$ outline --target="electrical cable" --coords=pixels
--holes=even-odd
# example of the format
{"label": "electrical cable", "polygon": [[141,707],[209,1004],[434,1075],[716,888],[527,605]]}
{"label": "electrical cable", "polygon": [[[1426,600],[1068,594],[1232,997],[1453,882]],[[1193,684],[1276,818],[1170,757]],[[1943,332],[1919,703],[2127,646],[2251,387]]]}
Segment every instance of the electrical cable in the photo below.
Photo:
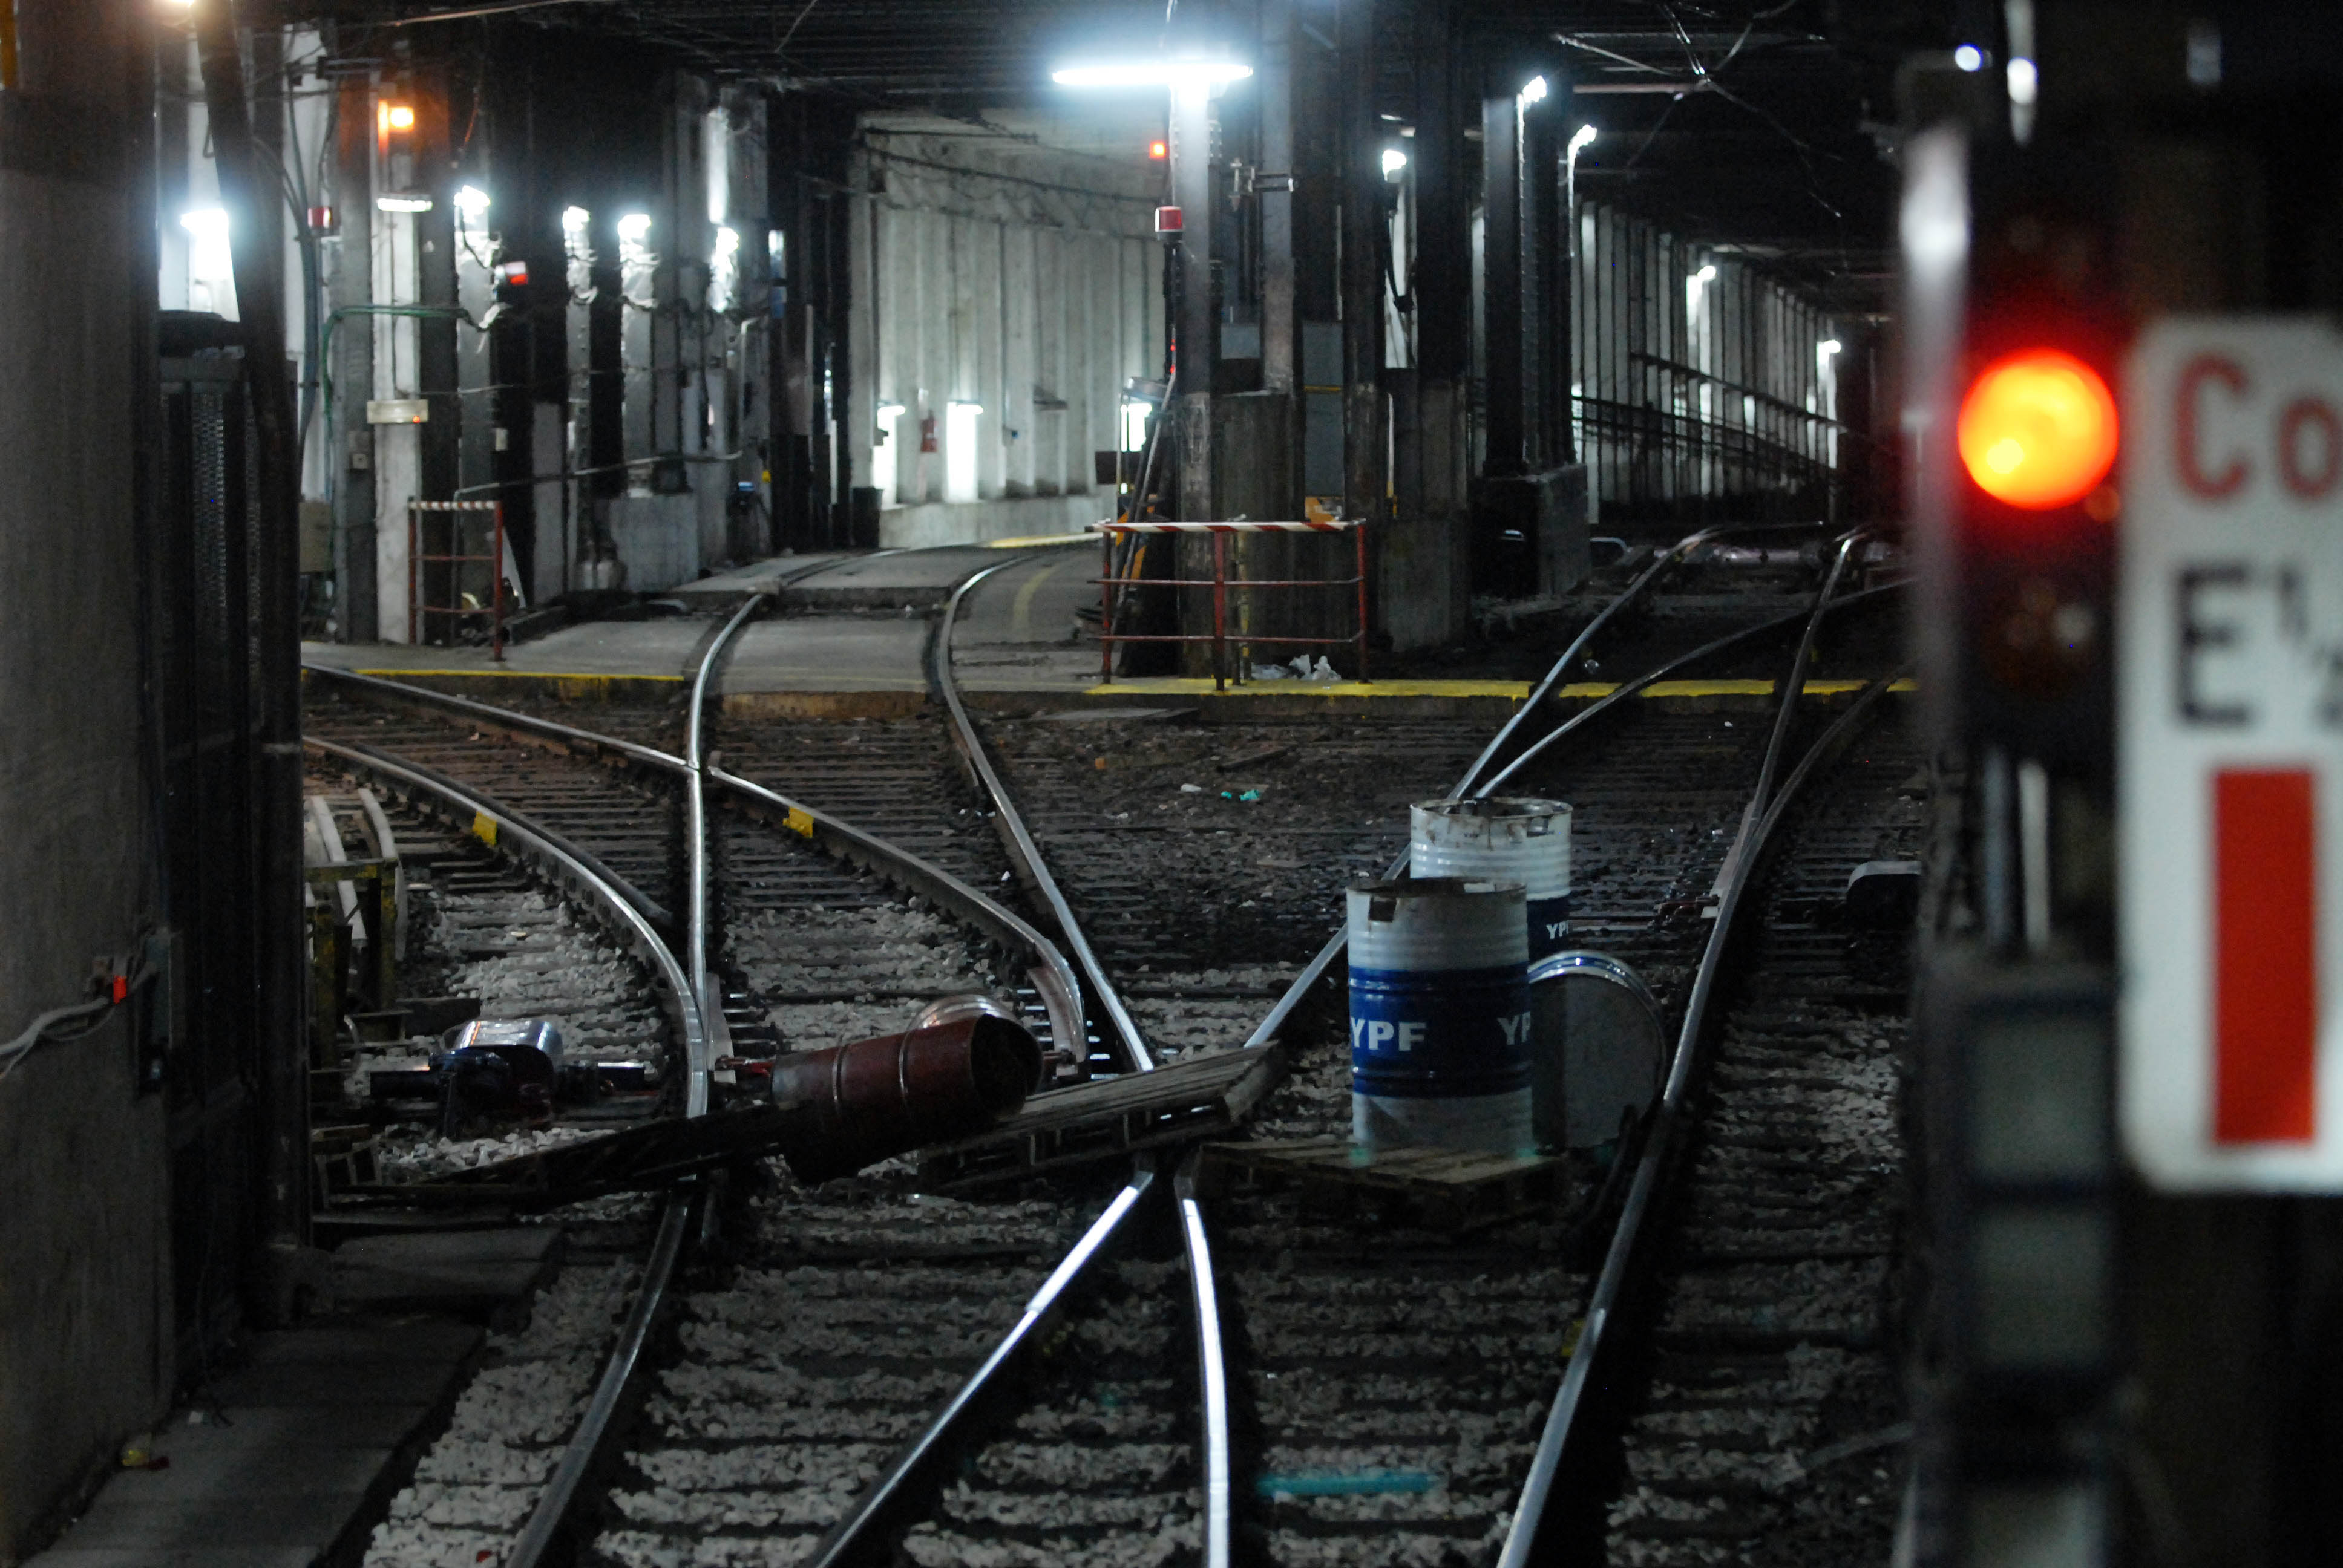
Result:
{"label": "electrical cable", "polygon": [[[142,960],[123,978],[122,1002],[108,994],[85,1002],[50,1010],[38,1015],[24,1031],[0,1048],[0,1081],[4,1081],[18,1064],[42,1045],[71,1043],[96,1034],[103,1027],[106,1017],[154,978],[152,969]],[[85,1020],[96,1020],[68,1033],[56,1033],[58,1026]]]}

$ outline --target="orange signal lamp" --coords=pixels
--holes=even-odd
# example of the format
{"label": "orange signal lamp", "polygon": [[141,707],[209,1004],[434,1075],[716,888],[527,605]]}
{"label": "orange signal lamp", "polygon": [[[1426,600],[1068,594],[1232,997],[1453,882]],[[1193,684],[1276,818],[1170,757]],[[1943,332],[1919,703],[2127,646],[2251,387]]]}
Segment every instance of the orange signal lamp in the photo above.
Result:
{"label": "orange signal lamp", "polygon": [[415,109],[409,105],[386,103],[381,106],[380,115],[382,126],[386,131],[410,132],[415,126]]}
{"label": "orange signal lamp", "polygon": [[1168,142],[1162,139],[1156,139],[1150,142],[1147,155],[1151,160],[1161,161],[1168,158]]}
{"label": "orange signal lamp", "polygon": [[2009,355],[1991,364],[1976,378],[1962,404],[1957,423],[1957,449],[1973,481],[1988,495],[2020,509],[2043,510],[2067,505],[2091,494],[2111,468],[2117,454],[2119,425],[2117,405],[2102,377],[2078,358],[2055,349],[2034,348]]}

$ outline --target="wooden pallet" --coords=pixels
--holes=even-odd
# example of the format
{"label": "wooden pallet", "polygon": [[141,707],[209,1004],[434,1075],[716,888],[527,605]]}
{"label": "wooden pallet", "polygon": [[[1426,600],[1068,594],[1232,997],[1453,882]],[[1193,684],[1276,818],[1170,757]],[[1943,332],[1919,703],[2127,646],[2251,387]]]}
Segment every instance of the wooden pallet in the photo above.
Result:
{"label": "wooden pallet", "polygon": [[1342,1139],[1206,1144],[1199,1172],[1199,1193],[1213,1197],[1296,1188],[1305,1210],[1335,1217],[1373,1219],[1441,1232],[1464,1231],[1555,1208],[1567,1197],[1570,1184],[1565,1161],[1554,1157],[1502,1155],[1417,1146],[1368,1154]]}
{"label": "wooden pallet", "polygon": [[1021,1111],[980,1135],[920,1152],[918,1179],[923,1191],[963,1191],[1071,1165],[1123,1156],[1136,1151],[1224,1133],[1242,1124],[1282,1075],[1282,1060],[1274,1045],[1190,1058],[1145,1074],[1128,1074],[1031,1096]]}

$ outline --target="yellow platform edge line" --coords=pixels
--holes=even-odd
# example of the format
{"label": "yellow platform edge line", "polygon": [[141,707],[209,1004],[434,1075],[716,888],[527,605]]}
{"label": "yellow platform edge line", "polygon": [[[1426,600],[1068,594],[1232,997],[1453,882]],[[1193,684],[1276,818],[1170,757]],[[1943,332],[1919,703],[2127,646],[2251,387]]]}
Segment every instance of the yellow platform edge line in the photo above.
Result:
{"label": "yellow platform edge line", "polygon": [[1030,548],[1074,543],[1096,543],[1096,536],[1086,533],[1012,537],[983,541],[983,548],[997,549]]}
{"label": "yellow platform edge line", "polygon": [[[1520,702],[1532,689],[1528,682],[1420,679],[1376,682],[1281,680],[1231,685],[1217,695],[1238,697],[1373,698],[1377,697],[1498,697]],[[1636,693],[1639,698],[1655,699],[1774,695],[1777,683],[1761,679],[1658,681]],[[1213,695],[1215,689],[1210,678],[1135,678],[1087,688],[1088,696],[1167,694]],[[1815,679],[1805,682],[1802,695],[1811,698],[1855,694],[1869,683],[1854,679]],[[1614,694],[1622,683],[1590,682],[1564,685],[1554,696],[1564,699],[1595,699]],[[1917,689],[1913,678],[1902,678],[1889,685],[1890,692],[1908,693]]]}
{"label": "yellow platform edge line", "polygon": [[543,680],[682,682],[689,678],[681,675],[608,672],[585,673],[509,668],[475,669],[471,668],[355,668],[351,673],[394,680],[416,677],[497,678],[514,678]]}

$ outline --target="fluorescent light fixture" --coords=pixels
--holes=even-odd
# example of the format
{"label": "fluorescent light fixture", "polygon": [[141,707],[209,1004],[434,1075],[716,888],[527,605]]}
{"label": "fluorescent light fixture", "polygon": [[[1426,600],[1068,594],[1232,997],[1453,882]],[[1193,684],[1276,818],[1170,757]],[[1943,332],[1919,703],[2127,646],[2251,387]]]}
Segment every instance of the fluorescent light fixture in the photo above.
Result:
{"label": "fluorescent light fixture", "polygon": [[466,185],[458,189],[454,197],[455,208],[467,218],[476,221],[487,213],[490,206],[490,198],[487,193],[473,186]]}
{"label": "fluorescent light fixture", "polygon": [[1546,78],[1541,75],[1533,77],[1522,88],[1517,95],[1519,104],[1524,107],[1543,101],[1548,96],[1549,87]]}
{"label": "fluorescent light fixture", "polygon": [[1052,80],[1059,85],[1076,87],[1161,86],[1175,87],[1221,85],[1250,77],[1253,73],[1251,65],[1223,61],[1177,60],[1133,61],[1072,65],[1052,71]]}
{"label": "fluorescent light fixture", "polygon": [[897,403],[888,402],[879,405],[876,409],[877,417],[883,422],[890,422],[907,412],[906,406]]}
{"label": "fluorescent light fixture", "polygon": [[233,275],[228,216],[223,207],[186,211],[178,220],[190,237],[189,271],[194,277],[207,281],[228,279]]}
{"label": "fluorescent light fixture", "polygon": [[393,193],[377,196],[375,205],[380,211],[394,213],[417,214],[431,211],[434,206],[433,198],[427,195]]}
{"label": "fluorescent light fixture", "polygon": [[1838,339],[1825,339],[1817,345],[1817,350],[1820,355],[1826,357],[1836,355],[1842,351],[1842,344]]}
{"label": "fluorescent light fixture", "polygon": [[1381,165],[1383,172],[1386,177],[1396,174],[1406,166],[1408,160],[1406,153],[1395,148],[1387,148],[1381,155]]}
{"label": "fluorescent light fixture", "polygon": [[948,404],[945,434],[945,499],[949,502],[968,502],[979,499],[978,447],[978,419],[983,410],[980,404],[954,399]]}
{"label": "fluorescent light fixture", "polygon": [[1598,136],[1597,128],[1589,123],[1580,126],[1567,144],[1567,154],[1574,156],[1594,141]]}
{"label": "fluorescent light fixture", "polygon": [[1957,68],[1966,73],[1976,73],[1983,68],[1985,62],[1984,53],[1976,45],[1965,44],[1954,50],[1953,60]]}
{"label": "fluorescent light fixture", "polygon": [[2014,105],[2023,106],[2031,106],[2037,100],[2038,76],[2035,62],[2031,58],[2016,57],[2008,61],[2006,68],[2008,99]]}
{"label": "fluorescent light fixture", "polygon": [[1704,284],[1715,280],[1717,275],[1717,269],[1714,264],[1704,264],[1693,275],[1694,281]]}

